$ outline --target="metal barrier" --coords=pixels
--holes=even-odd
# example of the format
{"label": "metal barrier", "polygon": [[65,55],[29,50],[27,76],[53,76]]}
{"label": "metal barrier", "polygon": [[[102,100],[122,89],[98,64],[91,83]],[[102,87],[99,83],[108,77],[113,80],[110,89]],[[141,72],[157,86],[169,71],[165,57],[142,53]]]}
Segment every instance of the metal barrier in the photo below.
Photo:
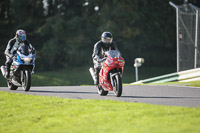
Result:
{"label": "metal barrier", "polygon": [[191,4],[190,4],[186,1],[181,5],[177,5],[172,2],[170,2],[168,3],[176,9],[176,28],[177,48],[177,72],[190,69],[196,68],[200,67],[200,49],[199,34],[200,32],[199,27],[200,23],[199,16],[199,8]]}
{"label": "metal barrier", "polygon": [[149,83],[161,83],[170,82],[181,81],[185,81],[191,79],[196,79],[194,78],[199,79],[200,77],[200,68],[196,68],[198,69],[194,69],[178,72],[174,73],[161,76],[156,77],[143,80],[139,80],[141,81],[130,83],[133,84]]}

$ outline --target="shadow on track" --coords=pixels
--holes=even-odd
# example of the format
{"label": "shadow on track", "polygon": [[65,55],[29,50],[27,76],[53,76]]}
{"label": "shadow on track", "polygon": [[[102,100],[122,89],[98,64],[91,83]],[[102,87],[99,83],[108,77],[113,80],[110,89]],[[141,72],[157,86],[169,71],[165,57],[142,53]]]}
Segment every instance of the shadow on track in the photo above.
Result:
{"label": "shadow on track", "polygon": [[83,92],[69,91],[53,91],[39,90],[31,90],[28,92],[32,92],[43,93],[72,93],[77,94],[75,93],[88,94],[97,94],[97,91],[96,93],[94,92]]}

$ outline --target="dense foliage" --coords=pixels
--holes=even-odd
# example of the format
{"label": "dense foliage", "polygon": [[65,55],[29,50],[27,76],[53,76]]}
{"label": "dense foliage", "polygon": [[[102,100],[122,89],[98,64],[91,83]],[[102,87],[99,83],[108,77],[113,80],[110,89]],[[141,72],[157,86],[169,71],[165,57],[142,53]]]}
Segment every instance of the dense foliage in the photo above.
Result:
{"label": "dense foliage", "polygon": [[[97,0],[19,0],[1,0],[0,5],[0,63],[4,65],[5,58],[3,54],[7,44],[8,40],[14,36],[17,29],[23,29],[27,31],[28,38],[37,50],[37,68],[41,70],[54,69],[57,67],[92,65],[92,59],[91,57],[94,45],[100,38],[103,31],[108,31],[113,32],[114,40],[126,61],[126,65],[132,65],[136,57],[144,57],[146,66],[176,66],[176,26],[175,11],[169,4],[169,0]],[[172,1],[177,4],[182,4],[182,0]],[[198,5],[199,3],[194,0],[190,2]]]}

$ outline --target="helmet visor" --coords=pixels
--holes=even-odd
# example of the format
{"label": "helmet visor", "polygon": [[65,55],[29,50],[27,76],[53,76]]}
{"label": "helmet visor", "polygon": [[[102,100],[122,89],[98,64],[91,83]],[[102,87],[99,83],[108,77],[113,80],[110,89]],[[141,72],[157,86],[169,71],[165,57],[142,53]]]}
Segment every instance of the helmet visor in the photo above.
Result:
{"label": "helmet visor", "polygon": [[108,44],[112,43],[112,38],[102,38],[102,40],[103,42]]}
{"label": "helmet visor", "polygon": [[18,38],[20,41],[25,41],[26,39],[26,35],[19,35]]}

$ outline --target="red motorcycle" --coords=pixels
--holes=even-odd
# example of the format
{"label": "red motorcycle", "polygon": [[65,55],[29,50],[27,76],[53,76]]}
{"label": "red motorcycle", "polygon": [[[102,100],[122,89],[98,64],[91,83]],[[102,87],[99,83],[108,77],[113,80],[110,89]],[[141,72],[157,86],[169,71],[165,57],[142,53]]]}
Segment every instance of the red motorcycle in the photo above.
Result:
{"label": "red motorcycle", "polygon": [[[105,96],[107,95],[109,91],[113,91],[116,97],[120,97],[122,93],[122,77],[125,61],[120,55],[120,53],[116,50],[111,50],[105,53],[106,57],[106,58],[101,69],[99,73],[99,83],[97,86],[98,94],[102,95],[100,96]],[[94,68],[90,68],[90,72],[94,80]]]}

